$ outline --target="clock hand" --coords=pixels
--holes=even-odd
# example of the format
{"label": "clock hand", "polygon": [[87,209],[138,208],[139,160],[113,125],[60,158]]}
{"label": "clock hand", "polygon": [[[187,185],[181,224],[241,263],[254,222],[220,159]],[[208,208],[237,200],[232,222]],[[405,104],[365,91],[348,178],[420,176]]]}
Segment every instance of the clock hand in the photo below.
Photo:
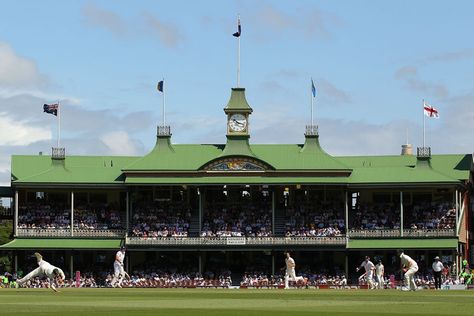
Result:
{"label": "clock hand", "polygon": [[242,126],[245,124],[238,121],[236,119],[232,119],[234,120],[232,121],[238,125]]}

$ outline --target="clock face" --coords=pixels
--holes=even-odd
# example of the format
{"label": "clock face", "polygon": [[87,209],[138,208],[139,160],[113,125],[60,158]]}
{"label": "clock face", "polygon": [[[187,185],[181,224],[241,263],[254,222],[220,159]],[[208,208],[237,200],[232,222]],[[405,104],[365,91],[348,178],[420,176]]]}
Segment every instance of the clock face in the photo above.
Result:
{"label": "clock face", "polygon": [[228,124],[229,126],[230,131],[237,132],[241,132],[245,130],[247,126],[247,120],[245,116],[241,114],[234,114],[230,116]]}

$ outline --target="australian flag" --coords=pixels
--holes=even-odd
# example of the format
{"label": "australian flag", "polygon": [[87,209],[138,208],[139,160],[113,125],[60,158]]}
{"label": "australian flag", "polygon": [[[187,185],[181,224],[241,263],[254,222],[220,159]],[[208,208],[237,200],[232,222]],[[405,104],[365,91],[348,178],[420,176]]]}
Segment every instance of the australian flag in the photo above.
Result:
{"label": "australian flag", "polygon": [[44,112],[49,113],[47,114],[52,114],[56,116],[57,116],[59,105],[60,104],[44,104],[43,107]]}
{"label": "australian flag", "polygon": [[162,80],[163,81],[159,81],[157,85],[157,90],[160,92],[164,92],[164,81]]}

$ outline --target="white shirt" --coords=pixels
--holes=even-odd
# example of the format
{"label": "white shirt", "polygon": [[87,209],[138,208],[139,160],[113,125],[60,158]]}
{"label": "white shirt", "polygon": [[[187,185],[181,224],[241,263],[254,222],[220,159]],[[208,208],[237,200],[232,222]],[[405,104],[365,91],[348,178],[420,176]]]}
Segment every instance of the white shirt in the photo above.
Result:
{"label": "white shirt", "polygon": [[367,261],[363,261],[361,265],[360,266],[360,267],[364,267],[365,271],[368,273],[374,270],[375,269],[375,265],[369,260],[365,260]]}
{"label": "white shirt", "polygon": [[412,268],[414,267],[418,268],[418,266],[416,262],[409,256],[402,253],[400,256],[401,261],[402,265],[408,268]]}
{"label": "white shirt", "polygon": [[441,261],[437,260],[434,263],[433,261],[432,267],[435,272],[441,272],[443,270],[444,266]]}
{"label": "white shirt", "polygon": [[377,276],[378,275],[383,275],[384,271],[384,267],[382,263],[377,264],[375,267]]}
{"label": "white shirt", "polygon": [[44,274],[50,279],[54,279],[55,277],[55,276],[53,272],[54,269],[58,269],[59,273],[63,280],[65,279],[65,277],[64,273],[61,269],[54,266],[50,264],[50,263],[43,260],[41,260],[38,264],[41,269],[42,269]]}
{"label": "white shirt", "polygon": [[295,262],[293,258],[290,257],[285,259],[287,269],[290,269],[295,267]]}
{"label": "white shirt", "polygon": [[120,250],[116,253],[116,261],[119,261],[117,262],[123,265],[124,257],[125,257],[125,253]]}

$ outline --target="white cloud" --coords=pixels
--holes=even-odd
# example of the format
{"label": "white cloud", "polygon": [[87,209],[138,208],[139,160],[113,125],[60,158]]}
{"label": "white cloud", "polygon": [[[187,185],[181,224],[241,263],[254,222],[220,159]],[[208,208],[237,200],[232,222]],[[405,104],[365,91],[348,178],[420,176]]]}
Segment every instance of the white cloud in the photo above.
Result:
{"label": "white cloud", "polygon": [[439,98],[444,98],[449,95],[449,91],[447,87],[442,83],[434,83],[423,79],[419,73],[418,68],[414,66],[405,66],[400,68],[395,72],[394,77],[399,80],[403,82],[406,89],[417,92],[420,92],[426,95],[432,95]]}
{"label": "white cloud", "polygon": [[124,131],[112,131],[101,136],[100,139],[107,147],[111,155],[137,155],[137,149],[135,146],[135,142],[130,137],[128,133]]}
{"label": "white cloud", "polygon": [[0,42],[0,88],[17,89],[21,89],[34,87],[45,86],[48,81],[46,77],[39,73],[36,63],[32,60],[24,57],[18,56],[7,43]]}
{"label": "white cloud", "polygon": [[115,35],[120,36],[124,36],[127,32],[127,25],[125,21],[117,14],[111,11],[100,8],[94,4],[91,3],[86,5],[82,9],[82,13],[85,19],[84,22],[89,25],[96,27],[103,28]]}
{"label": "white cloud", "polygon": [[0,146],[26,146],[35,142],[43,140],[51,139],[51,131],[45,128],[30,125],[28,121],[22,121],[14,120],[5,113],[0,111],[0,135],[3,135],[0,138]]}

